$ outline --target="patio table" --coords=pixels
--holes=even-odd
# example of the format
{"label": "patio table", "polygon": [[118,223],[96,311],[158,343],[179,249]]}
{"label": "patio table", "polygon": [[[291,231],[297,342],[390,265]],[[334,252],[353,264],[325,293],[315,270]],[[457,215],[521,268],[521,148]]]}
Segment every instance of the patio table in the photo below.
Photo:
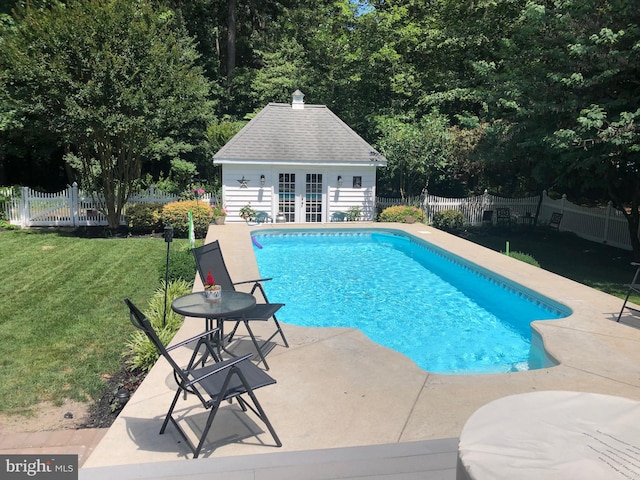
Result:
{"label": "patio table", "polygon": [[205,296],[204,292],[195,292],[176,298],[172,303],[171,307],[173,311],[186,317],[204,318],[206,321],[206,330],[212,330],[214,321],[219,331],[214,340],[219,351],[224,349],[224,321],[230,318],[235,321],[237,317],[250,310],[256,305],[256,300],[254,296],[248,293],[223,289],[220,301],[216,303],[207,300]]}
{"label": "patio table", "polygon": [[547,480],[586,479],[595,480],[640,479],[640,402],[620,397],[591,393],[560,391],[542,391],[504,397],[482,407],[469,418],[461,432],[458,451],[457,480],[543,479]]}

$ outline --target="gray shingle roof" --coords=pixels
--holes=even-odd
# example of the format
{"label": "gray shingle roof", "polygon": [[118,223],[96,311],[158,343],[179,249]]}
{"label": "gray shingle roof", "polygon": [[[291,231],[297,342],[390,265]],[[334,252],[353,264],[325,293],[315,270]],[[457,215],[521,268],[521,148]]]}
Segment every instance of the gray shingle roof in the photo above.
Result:
{"label": "gray shingle roof", "polygon": [[304,105],[304,108],[292,108],[291,104],[270,103],[224,146],[214,156],[214,163],[298,163],[368,165],[386,165],[386,159],[324,105]]}

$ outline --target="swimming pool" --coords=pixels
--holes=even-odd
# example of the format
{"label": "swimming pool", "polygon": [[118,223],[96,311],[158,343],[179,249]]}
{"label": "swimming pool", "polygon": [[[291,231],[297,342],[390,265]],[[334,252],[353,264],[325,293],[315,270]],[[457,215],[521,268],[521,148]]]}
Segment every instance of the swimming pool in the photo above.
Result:
{"label": "swimming pool", "polygon": [[359,329],[375,342],[405,354],[423,368],[432,372],[452,374],[493,373],[533,369],[549,366],[551,361],[540,348],[541,342],[532,335],[530,321],[561,318],[571,313],[567,307],[411,235],[393,230],[273,230],[254,232],[254,249],[261,276],[274,278],[264,285],[271,300],[286,303],[278,316],[282,321],[296,325],[316,327],[349,327]]}

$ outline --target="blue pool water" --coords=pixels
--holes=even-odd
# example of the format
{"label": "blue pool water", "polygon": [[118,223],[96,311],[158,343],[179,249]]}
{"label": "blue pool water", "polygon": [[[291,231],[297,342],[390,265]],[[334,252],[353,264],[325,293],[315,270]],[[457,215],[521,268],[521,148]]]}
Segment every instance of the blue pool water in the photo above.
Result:
{"label": "blue pool water", "polygon": [[421,367],[432,372],[453,374],[492,373],[525,370],[547,366],[543,352],[531,350],[532,336],[530,321],[561,318],[571,313],[568,308],[412,236],[391,231],[320,231],[262,230],[254,235],[254,249],[261,277],[274,277],[265,286],[269,300],[287,304],[278,314],[279,320],[296,325],[316,327],[350,327],[359,329],[373,341],[407,355]]}

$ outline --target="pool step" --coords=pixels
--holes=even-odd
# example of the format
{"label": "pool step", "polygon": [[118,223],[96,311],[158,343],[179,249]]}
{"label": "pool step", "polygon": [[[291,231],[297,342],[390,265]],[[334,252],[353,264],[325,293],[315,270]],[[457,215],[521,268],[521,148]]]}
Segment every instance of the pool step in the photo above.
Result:
{"label": "pool step", "polygon": [[182,479],[191,480],[209,479],[224,480],[337,480],[341,479],[360,480],[455,480],[458,438],[444,439],[331,449],[273,453],[256,455],[198,459],[194,461],[177,461],[89,468],[80,470],[79,480],[125,480],[129,479],[154,480]]}

